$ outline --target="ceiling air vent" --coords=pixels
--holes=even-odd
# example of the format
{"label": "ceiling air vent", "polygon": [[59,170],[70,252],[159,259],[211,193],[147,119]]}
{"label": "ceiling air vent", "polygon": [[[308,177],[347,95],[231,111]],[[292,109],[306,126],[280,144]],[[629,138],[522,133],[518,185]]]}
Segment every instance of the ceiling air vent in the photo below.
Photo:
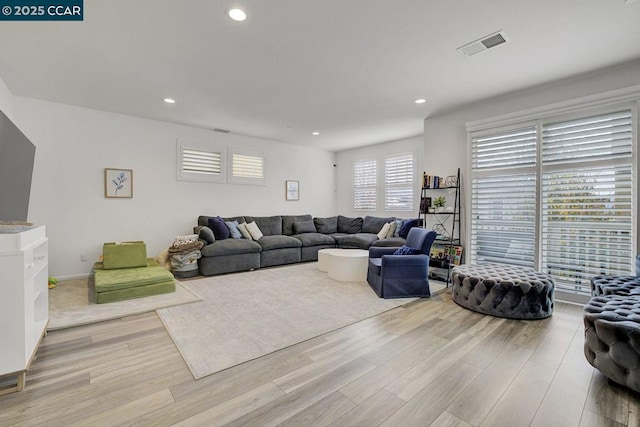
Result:
{"label": "ceiling air vent", "polygon": [[216,129],[212,129],[216,132],[223,133],[227,134],[230,133],[230,130],[222,129],[218,128],[214,128]]}
{"label": "ceiling air vent", "polygon": [[507,39],[503,31],[499,31],[499,32],[489,35],[478,40],[472,42],[457,49],[460,52],[464,55],[468,57],[485,51],[501,44],[506,43]]}

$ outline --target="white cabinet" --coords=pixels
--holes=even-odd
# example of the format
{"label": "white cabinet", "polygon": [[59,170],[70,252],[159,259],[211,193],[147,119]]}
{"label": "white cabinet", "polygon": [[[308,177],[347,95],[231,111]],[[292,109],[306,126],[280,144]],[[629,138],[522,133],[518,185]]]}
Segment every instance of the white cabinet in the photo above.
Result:
{"label": "white cabinet", "polygon": [[15,387],[0,389],[0,395],[15,391],[21,391],[24,387],[27,370],[36,353],[39,344],[46,331],[48,320],[48,241],[45,231],[45,226],[39,226],[20,233],[10,234],[0,234],[0,377],[16,376],[17,380]]}

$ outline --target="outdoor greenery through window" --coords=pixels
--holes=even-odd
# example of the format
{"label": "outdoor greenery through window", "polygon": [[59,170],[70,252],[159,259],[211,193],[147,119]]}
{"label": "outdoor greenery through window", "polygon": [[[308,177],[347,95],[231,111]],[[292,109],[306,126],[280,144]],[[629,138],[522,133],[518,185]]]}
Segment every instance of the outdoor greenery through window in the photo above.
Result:
{"label": "outdoor greenery through window", "polygon": [[633,255],[633,187],[632,110],[624,109],[603,114],[588,114],[566,120],[550,118],[541,119],[516,129],[478,132],[471,135],[472,146],[471,263],[495,262],[533,267],[553,275],[558,289],[587,294],[590,290],[589,278],[598,274],[621,275],[630,274]]}

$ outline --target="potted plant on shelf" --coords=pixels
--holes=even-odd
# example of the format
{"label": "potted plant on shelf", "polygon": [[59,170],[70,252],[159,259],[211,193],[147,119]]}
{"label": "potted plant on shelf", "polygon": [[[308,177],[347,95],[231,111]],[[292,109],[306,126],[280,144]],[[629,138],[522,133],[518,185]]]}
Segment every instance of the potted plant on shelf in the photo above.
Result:
{"label": "potted plant on shelf", "polygon": [[442,212],[444,211],[444,207],[446,203],[446,200],[444,196],[439,196],[434,199],[433,203],[436,208],[437,213],[438,212]]}

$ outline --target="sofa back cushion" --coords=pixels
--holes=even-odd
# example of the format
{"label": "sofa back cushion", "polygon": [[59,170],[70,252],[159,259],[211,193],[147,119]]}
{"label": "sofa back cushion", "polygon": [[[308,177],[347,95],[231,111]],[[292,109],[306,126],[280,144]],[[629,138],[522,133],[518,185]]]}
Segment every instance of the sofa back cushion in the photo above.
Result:
{"label": "sofa back cushion", "polygon": [[395,220],[395,217],[383,218],[369,216],[365,216],[363,220],[361,233],[370,233],[375,234],[379,233],[384,225],[391,222]]}
{"label": "sofa back cushion", "polygon": [[314,218],[314,223],[318,233],[327,234],[337,233],[338,227],[338,216],[322,218]]}
{"label": "sofa back cushion", "polygon": [[298,234],[311,233],[316,233],[317,231],[313,221],[311,220],[306,220],[308,221],[295,222],[293,225],[293,229],[295,234],[300,235]]}
{"label": "sofa back cushion", "polygon": [[282,216],[260,217],[253,217],[245,216],[246,223],[255,222],[258,227],[263,235],[267,236],[272,235],[282,235]]}
{"label": "sofa back cushion", "polygon": [[284,215],[280,218],[282,218],[282,234],[287,235],[299,234],[294,232],[293,225],[295,222],[299,222],[312,221],[312,215]]}
{"label": "sofa back cushion", "polygon": [[355,218],[345,217],[339,214],[338,219],[338,233],[345,233],[349,234],[360,233],[362,229],[363,222],[363,218],[359,217]]}

